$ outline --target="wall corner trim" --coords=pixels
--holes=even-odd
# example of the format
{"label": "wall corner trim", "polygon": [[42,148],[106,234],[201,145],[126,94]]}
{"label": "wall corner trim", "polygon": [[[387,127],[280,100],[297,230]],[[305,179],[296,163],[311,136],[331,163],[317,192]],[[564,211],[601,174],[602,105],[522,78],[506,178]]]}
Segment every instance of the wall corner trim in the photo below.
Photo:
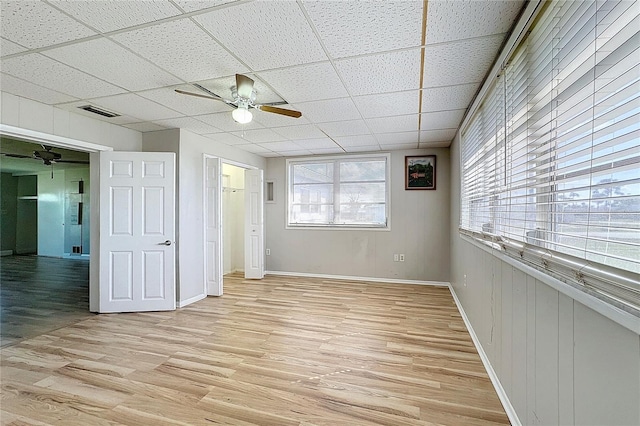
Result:
{"label": "wall corner trim", "polygon": [[342,275],[320,274],[296,272],[276,271],[265,271],[266,275],[292,276],[316,278],[320,278],[341,280],[362,281],[380,282],[389,283],[438,286],[450,287],[450,283],[446,282],[434,281],[412,280],[387,278],[351,276]]}
{"label": "wall corner trim", "polygon": [[449,289],[452,295],[464,322],[468,330],[474,344],[496,392],[503,406],[511,424],[514,426],[522,426],[516,412],[499,380],[497,375],[490,362],[488,357],[479,340],[452,285],[449,284]]}

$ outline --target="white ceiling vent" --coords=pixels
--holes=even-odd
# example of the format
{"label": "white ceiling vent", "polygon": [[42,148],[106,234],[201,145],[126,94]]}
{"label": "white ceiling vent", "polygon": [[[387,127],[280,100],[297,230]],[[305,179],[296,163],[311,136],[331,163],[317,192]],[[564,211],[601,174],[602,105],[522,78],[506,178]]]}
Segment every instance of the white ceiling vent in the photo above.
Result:
{"label": "white ceiling vent", "polygon": [[90,112],[109,118],[117,117],[121,115],[120,114],[114,113],[91,105],[87,105],[83,106],[77,107],[84,110]]}

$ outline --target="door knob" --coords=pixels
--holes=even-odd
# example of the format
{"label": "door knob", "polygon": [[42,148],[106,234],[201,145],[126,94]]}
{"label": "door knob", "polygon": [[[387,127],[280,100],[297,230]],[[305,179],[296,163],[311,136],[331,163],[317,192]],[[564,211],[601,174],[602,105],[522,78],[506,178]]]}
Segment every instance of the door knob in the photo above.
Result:
{"label": "door knob", "polygon": [[169,240],[164,241],[166,242],[160,243],[158,244],[161,245],[169,246],[173,243]]}

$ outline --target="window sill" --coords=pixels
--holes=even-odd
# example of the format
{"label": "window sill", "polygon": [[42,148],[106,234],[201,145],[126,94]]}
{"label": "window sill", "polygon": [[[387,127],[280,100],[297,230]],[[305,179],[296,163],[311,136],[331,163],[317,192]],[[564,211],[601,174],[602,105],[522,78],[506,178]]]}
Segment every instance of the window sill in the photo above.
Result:
{"label": "window sill", "polygon": [[486,244],[466,235],[459,234],[461,239],[493,255],[508,264],[522,271],[567,296],[597,312],[611,320],[635,333],[640,334],[640,318],[630,313],[616,307],[600,299],[570,285],[533,267],[523,263],[497,250]]}

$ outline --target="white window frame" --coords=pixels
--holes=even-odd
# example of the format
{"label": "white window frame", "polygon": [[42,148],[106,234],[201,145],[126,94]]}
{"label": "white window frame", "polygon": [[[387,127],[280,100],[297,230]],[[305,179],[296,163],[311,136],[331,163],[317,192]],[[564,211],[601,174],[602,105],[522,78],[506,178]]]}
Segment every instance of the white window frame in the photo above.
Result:
{"label": "white window frame", "polygon": [[[313,229],[336,230],[357,230],[380,231],[388,231],[391,229],[390,224],[390,187],[391,185],[390,180],[391,157],[389,153],[380,153],[376,154],[349,155],[329,156],[322,156],[291,158],[286,160],[286,183],[287,189],[285,221],[285,229]],[[293,198],[293,183],[291,173],[293,165],[299,164],[310,163],[333,162],[337,164],[342,161],[375,160],[373,159],[385,160],[385,215],[386,219],[385,223],[380,225],[374,224],[351,224],[321,223],[317,224],[307,223],[290,223],[291,205]],[[334,192],[334,205],[339,202],[339,192]],[[333,185],[339,180],[339,176],[336,176]]]}

